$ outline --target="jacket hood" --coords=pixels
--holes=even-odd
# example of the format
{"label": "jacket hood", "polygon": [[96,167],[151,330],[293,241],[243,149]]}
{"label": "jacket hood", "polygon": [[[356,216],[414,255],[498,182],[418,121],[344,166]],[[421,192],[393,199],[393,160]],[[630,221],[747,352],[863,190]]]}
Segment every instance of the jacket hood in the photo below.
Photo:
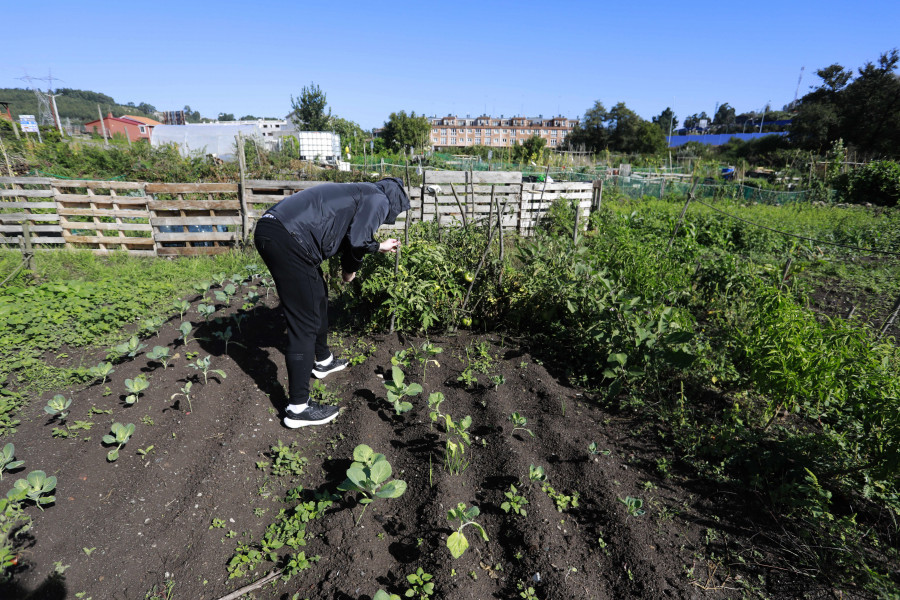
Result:
{"label": "jacket hood", "polygon": [[407,211],[410,207],[410,201],[403,187],[402,179],[392,177],[383,179],[374,184],[386,195],[389,200],[389,207],[388,214],[384,222],[386,224],[394,224],[398,215],[403,212]]}

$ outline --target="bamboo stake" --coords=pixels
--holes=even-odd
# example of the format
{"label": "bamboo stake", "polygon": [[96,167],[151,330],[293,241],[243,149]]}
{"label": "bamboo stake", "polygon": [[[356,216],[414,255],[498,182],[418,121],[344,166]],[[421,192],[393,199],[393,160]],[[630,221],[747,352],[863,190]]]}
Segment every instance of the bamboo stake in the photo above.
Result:
{"label": "bamboo stake", "polygon": [[897,316],[900,311],[900,296],[898,296],[897,300],[896,300],[890,315],[883,325],[878,335],[878,339],[881,339],[892,325]]}
{"label": "bamboo stake", "polygon": [[680,228],[689,205],[694,196],[695,189],[699,180],[695,179],[691,189],[688,195],[688,198],[683,208],[671,238],[667,247],[667,253],[670,249]]}
{"label": "bamboo stake", "polygon": [[451,191],[452,191],[461,215],[462,219],[464,229],[467,225],[467,218],[465,210],[459,199],[453,183],[450,183]]}
{"label": "bamboo stake", "polygon": [[258,589],[282,575],[282,570],[277,570],[252,583],[222,597],[218,600],[235,600],[254,590]]}

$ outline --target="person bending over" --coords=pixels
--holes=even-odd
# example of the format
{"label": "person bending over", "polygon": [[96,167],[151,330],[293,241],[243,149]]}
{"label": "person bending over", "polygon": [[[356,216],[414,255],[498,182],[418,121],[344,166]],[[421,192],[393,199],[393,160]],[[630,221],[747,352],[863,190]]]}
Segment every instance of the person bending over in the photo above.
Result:
{"label": "person bending over", "polygon": [[287,197],[264,213],[259,219],[254,232],[254,244],[274,279],[287,324],[287,346],[285,357],[288,380],[288,401],[283,422],[286,427],[293,428],[328,423],[338,415],[339,408],[312,402],[309,397],[310,374],[321,378],[345,368],[348,361],[334,356],[327,346],[327,287],[320,264],[340,252],[343,282],[348,283],[353,280],[366,254],[396,252],[401,242],[392,238],[378,244],[373,238],[381,224],[393,224],[399,214],[409,209],[410,203],[399,178],[387,178],[375,183],[332,183],[320,184]]}

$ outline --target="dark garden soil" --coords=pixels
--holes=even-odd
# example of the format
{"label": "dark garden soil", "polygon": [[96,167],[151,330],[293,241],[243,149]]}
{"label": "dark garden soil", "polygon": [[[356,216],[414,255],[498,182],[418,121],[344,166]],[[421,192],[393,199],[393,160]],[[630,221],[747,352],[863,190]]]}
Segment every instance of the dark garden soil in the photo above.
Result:
{"label": "dark garden soil", "polygon": [[[147,345],[166,345],[180,354],[165,370],[142,355],[117,365],[109,381],[63,392],[74,400],[68,423],[92,421],[91,430],[74,430],[68,439],[55,438],[43,406],[52,394],[35,401],[20,415],[23,422],[11,440],[26,467],[3,479],[4,489],[33,469],[59,477],[54,506],[28,509],[35,521],[11,583],[0,589],[0,598],[142,599],[174,582],[172,599],[216,599],[265,575],[274,565],[268,562],[247,577],[228,580],[227,566],[237,544],[257,542],[284,504],[283,492],[300,484],[307,490],[332,491],[343,478],[356,445],[364,443],[387,456],[396,476],[408,482],[408,491],[398,499],[377,499],[363,513],[356,494],[344,493],[323,518],[310,523],[307,554],[321,559],[291,581],[253,591],[254,598],[370,599],[379,588],[404,596],[407,576],[419,567],[434,575],[435,599],[521,598],[517,583],[526,583],[540,599],[705,598],[834,598],[826,577],[798,575],[775,542],[781,529],[765,509],[765,502],[744,490],[693,478],[679,471],[679,461],[658,446],[658,434],[649,425],[606,412],[578,389],[566,385],[539,362],[544,350],[495,333],[446,335],[430,339],[444,350],[422,379],[421,367],[407,368],[407,381],[419,381],[425,390],[408,413],[397,417],[384,398],[392,353],[423,341],[394,335],[366,338],[376,349],[364,362],[324,380],[343,412],[332,424],[288,431],[277,415],[284,403],[283,320],[271,298],[253,311],[225,355],[221,340],[177,343],[177,316]],[[449,476],[442,466],[445,432],[430,421],[424,399],[435,390],[446,394],[441,410],[457,419],[471,415],[472,445],[465,451],[471,465],[461,475]],[[446,511],[461,502],[479,507],[488,542],[468,526],[469,551],[454,561],[444,543],[451,530]],[[310,461],[302,477],[275,477],[256,466],[279,440],[296,446]],[[466,388],[458,379],[467,364],[466,348],[487,341],[494,362],[475,387]],[[101,441],[113,422],[134,423],[137,429],[116,462],[109,463]],[[548,484],[565,495],[578,494],[578,507],[559,512],[553,500],[528,475],[531,464],[545,467]],[[212,373],[207,384],[186,366],[186,350],[212,355],[212,368],[226,371],[226,379]],[[136,405],[124,405],[125,380],[144,372],[151,384]],[[526,517],[505,513],[500,507],[512,483],[528,501]],[[71,353],[67,360],[91,366],[103,359],[103,352]],[[357,338],[334,336],[333,349],[358,353]],[[513,429],[508,416],[515,411],[525,416],[531,433]],[[644,514],[630,515],[622,499],[641,498]],[[192,410],[177,392],[193,376]],[[196,335],[206,338],[224,325],[201,326]],[[196,301],[188,318],[197,323]],[[494,386],[490,376],[502,376],[504,382]],[[211,528],[214,519],[222,519],[224,527]],[[56,564],[68,568],[54,576]],[[587,452],[594,441],[599,454]]]}

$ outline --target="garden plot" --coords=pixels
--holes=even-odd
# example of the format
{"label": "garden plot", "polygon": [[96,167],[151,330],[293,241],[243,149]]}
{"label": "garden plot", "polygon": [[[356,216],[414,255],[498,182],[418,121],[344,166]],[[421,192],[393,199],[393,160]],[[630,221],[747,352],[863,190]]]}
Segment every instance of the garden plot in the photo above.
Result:
{"label": "garden plot", "polygon": [[[330,425],[291,431],[281,426],[277,410],[284,405],[283,322],[275,299],[259,287],[246,305],[250,289],[238,283],[230,294],[224,280],[159,327],[159,334],[115,348],[111,371],[100,367],[91,386],[61,391],[52,413],[36,403],[24,410],[18,432],[9,438],[23,464],[3,479],[7,484],[38,468],[57,478],[54,503],[26,509],[35,520],[2,595],[12,598],[218,598],[275,570],[284,578],[251,592],[254,598],[374,598],[379,591],[419,598],[729,598],[757,592],[771,598],[793,598],[813,585],[809,579],[778,567],[759,530],[776,526],[735,489],[684,478],[669,454],[656,446],[647,424],[608,413],[541,363],[542,350],[496,333],[448,335],[430,338],[337,336],[332,346],[356,364],[313,388],[320,401],[339,403],[343,413]],[[355,458],[379,484],[402,479],[407,487],[398,498],[359,493],[345,483]],[[362,444],[383,455],[391,474],[374,475]],[[100,354],[82,358],[85,365],[106,362]]]}

